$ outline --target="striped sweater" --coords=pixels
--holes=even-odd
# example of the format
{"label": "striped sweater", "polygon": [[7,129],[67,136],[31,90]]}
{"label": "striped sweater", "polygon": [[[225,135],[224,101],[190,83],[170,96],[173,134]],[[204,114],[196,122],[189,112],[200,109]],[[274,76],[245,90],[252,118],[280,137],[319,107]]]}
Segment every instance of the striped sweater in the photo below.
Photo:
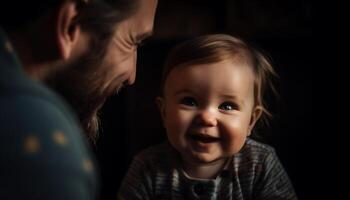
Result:
{"label": "striped sweater", "polygon": [[295,200],[297,198],[292,185],[273,148],[269,146],[255,141],[251,139],[247,139],[246,143],[239,153],[235,154],[229,161],[226,166],[215,179],[205,180],[191,179],[184,173],[181,167],[179,154],[171,147],[169,143],[164,143],[147,149],[138,154],[134,159],[131,165],[118,193],[118,199],[123,200],[142,200],[169,199],[178,200],[183,199],[194,200],[198,199],[203,200],[273,200]]}

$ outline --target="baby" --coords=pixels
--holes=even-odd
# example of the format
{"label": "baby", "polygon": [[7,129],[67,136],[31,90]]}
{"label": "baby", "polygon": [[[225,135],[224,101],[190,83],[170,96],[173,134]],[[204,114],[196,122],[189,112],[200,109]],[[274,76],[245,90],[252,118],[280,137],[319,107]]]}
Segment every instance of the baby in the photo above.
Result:
{"label": "baby", "polygon": [[256,123],[261,123],[269,115],[263,98],[265,91],[271,87],[271,78],[276,75],[267,58],[241,40],[228,35],[218,34],[199,37],[179,45],[172,50],[166,62],[163,77],[161,94],[157,101],[167,134],[168,142],[146,149],[135,157],[118,193],[118,198],[127,200],[138,199],[213,199],[224,200],[228,199],[243,200],[284,200],[297,199],[292,185],[273,148],[249,138]]}

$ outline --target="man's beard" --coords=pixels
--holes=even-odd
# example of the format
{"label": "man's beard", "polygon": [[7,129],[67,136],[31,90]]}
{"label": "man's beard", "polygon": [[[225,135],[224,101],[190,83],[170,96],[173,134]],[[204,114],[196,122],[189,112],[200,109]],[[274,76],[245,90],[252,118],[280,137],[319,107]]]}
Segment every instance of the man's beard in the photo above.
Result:
{"label": "man's beard", "polygon": [[74,63],[62,70],[47,78],[47,84],[64,97],[76,112],[83,128],[90,142],[95,145],[98,137],[100,120],[99,119],[98,113],[108,97],[118,90],[115,88],[103,91],[102,87],[105,83],[104,78],[108,68],[104,62],[104,54],[99,53],[92,50],[85,55],[84,55]]}

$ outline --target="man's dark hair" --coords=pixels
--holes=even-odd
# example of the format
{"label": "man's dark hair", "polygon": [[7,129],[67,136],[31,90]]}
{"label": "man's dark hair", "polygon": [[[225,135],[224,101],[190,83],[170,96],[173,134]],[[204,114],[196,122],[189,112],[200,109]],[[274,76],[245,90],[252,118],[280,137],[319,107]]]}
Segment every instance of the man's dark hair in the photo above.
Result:
{"label": "man's dark hair", "polygon": [[90,0],[86,1],[82,0],[47,0],[25,1],[9,0],[8,2],[0,7],[0,25],[4,30],[10,34],[13,32],[19,32],[28,28],[41,18],[59,8],[60,5],[66,1],[73,1],[77,2],[80,13],[77,17],[75,23],[81,25],[82,29],[91,33],[98,39],[106,39],[111,37],[115,29],[115,24],[132,14],[136,9],[138,5],[136,0]]}

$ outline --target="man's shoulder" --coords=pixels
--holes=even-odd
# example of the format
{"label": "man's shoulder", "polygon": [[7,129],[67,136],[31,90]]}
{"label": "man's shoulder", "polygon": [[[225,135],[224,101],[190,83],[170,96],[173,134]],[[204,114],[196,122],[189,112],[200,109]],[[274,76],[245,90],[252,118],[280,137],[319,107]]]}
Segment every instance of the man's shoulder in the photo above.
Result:
{"label": "man's shoulder", "polygon": [[28,76],[22,71],[17,69],[15,69],[8,71],[0,71],[4,72],[0,77],[0,99],[9,98],[14,98],[18,97],[21,98],[26,97],[30,97],[38,99],[44,99],[51,102],[55,104],[62,104],[62,99],[58,95],[45,85],[39,81],[33,79]]}
{"label": "man's shoulder", "polygon": [[[46,125],[61,124],[72,124],[67,117],[69,116],[59,105],[47,98],[41,96],[29,95],[26,94],[20,95],[19,94],[14,96],[0,96],[0,103],[1,101],[0,107],[2,111],[3,118],[2,121],[7,121],[14,120],[17,124],[32,126],[38,123],[41,127],[45,127]],[[0,122],[3,126],[5,122]]]}
{"label": "man's shoulder", "polygon": [[[0,117],[0,157],[0,161],[3,165],[0,168],[12,173],[16,171],[20,172],[24,170],[23,166],[27,166],[27,171],[23,172],[28,177],[40,173],[43,175],[38,176],[38,181],[46,181],[51,184],[56,184],[50,180],[46,180],[45,176],[51,176],[53,180],[60,179],[70,179],[68,175],[80,181],[79,175],[88,179],[94,179],[94,161],[91,160],[91,153],[87,147],[87,142],[80,127],[69,117],[70,115],[64,111],[54,102],[44,96],[20,94],[5,96],[0,96],[0,108],[1,112]],[[89,180],[89,182],[94,182],[94,180]]]}
{"label": "man's shoulder", "polygon": [[[60,124],[67,127],[77,126],[77,121],[74,116],[74,114],[64,100],[39,81],[33,80],[22,72],[13,70],[7,74],[2,74],[1,77],[3,77],[0,81],[0,107],[4,118],[0,119],[0,126],[6,126],[9,121],[13,120],[17,123],[23,126],[35,126],[40,124],[41,127]],[[6,79],[13,79],[13,82]]]}
{"label": "man's shoulder", "polygon": [[[69,195],[84,195],[89,193],[94,194],[97,182],[95,175],[94,162],[93,158],[87,147],[82,134],[79,129],[74,127],[59,109],[53,104],[40,98],[30,97],[23,97],[17,96],[12,103],[7,104],[7,111],[3,112],[6,116],[0,119],[0,156],[1,170],[0,175],[2,178],[0,184],[8,183],[8,190],[3,194],[7,195],[19,188],[24,194],[12,193],[13,196],[24,198],[39,192],[45,199],[52,195],[59,195],[54,198],[70,199]],[[15,179],[22,182],[31,184],[16,185]],[[83,189],[86,191],[79,191]]]}
{"label": "man's shoulder", "polygon": [[[12,142],[16,143],[22,141],[26,138],[33,136],[45,144],[49,144],[53,141],[59,140],[63,143],[70,141],[72,146],[75,149],[82,145],[83,136],[81,130],[76,123],[73,123],[69,115],[62,110],[52,102],[45,99],[34,96],[25,96],[17,96],[5,98],[0,98],[0,107],[1,111],[0,124],[0,128],[3,138],[0,144],[10,144]],[[17,145],[9,145],[13,147]]]}
{"label": "man's shoulder", "polygon": [[[0,117],[0,128],[3,138],[0,143],[5,145],[9,144],[9,148],[15,147],[18,141],[33,135],[45,144],[52,144],[45,141],[51,141],[63,136],[70,141],[73,146],[69,146],[77,150],[80,149],[85,141],[83,137],[82,132],[74,115],[65,105],[63,101],[56,97],[54,93],[44,86],[39,83],[33,83],[33,89],[31,86],[23,87],[19,87],[15,90],[8,92],[6,90],[2,90],[0,96],[0,108],[1,112]],[[14,148],[13,150],[7,149],[10,151],[16,151]],[[12,140],[13,146],[11,143]]]}

